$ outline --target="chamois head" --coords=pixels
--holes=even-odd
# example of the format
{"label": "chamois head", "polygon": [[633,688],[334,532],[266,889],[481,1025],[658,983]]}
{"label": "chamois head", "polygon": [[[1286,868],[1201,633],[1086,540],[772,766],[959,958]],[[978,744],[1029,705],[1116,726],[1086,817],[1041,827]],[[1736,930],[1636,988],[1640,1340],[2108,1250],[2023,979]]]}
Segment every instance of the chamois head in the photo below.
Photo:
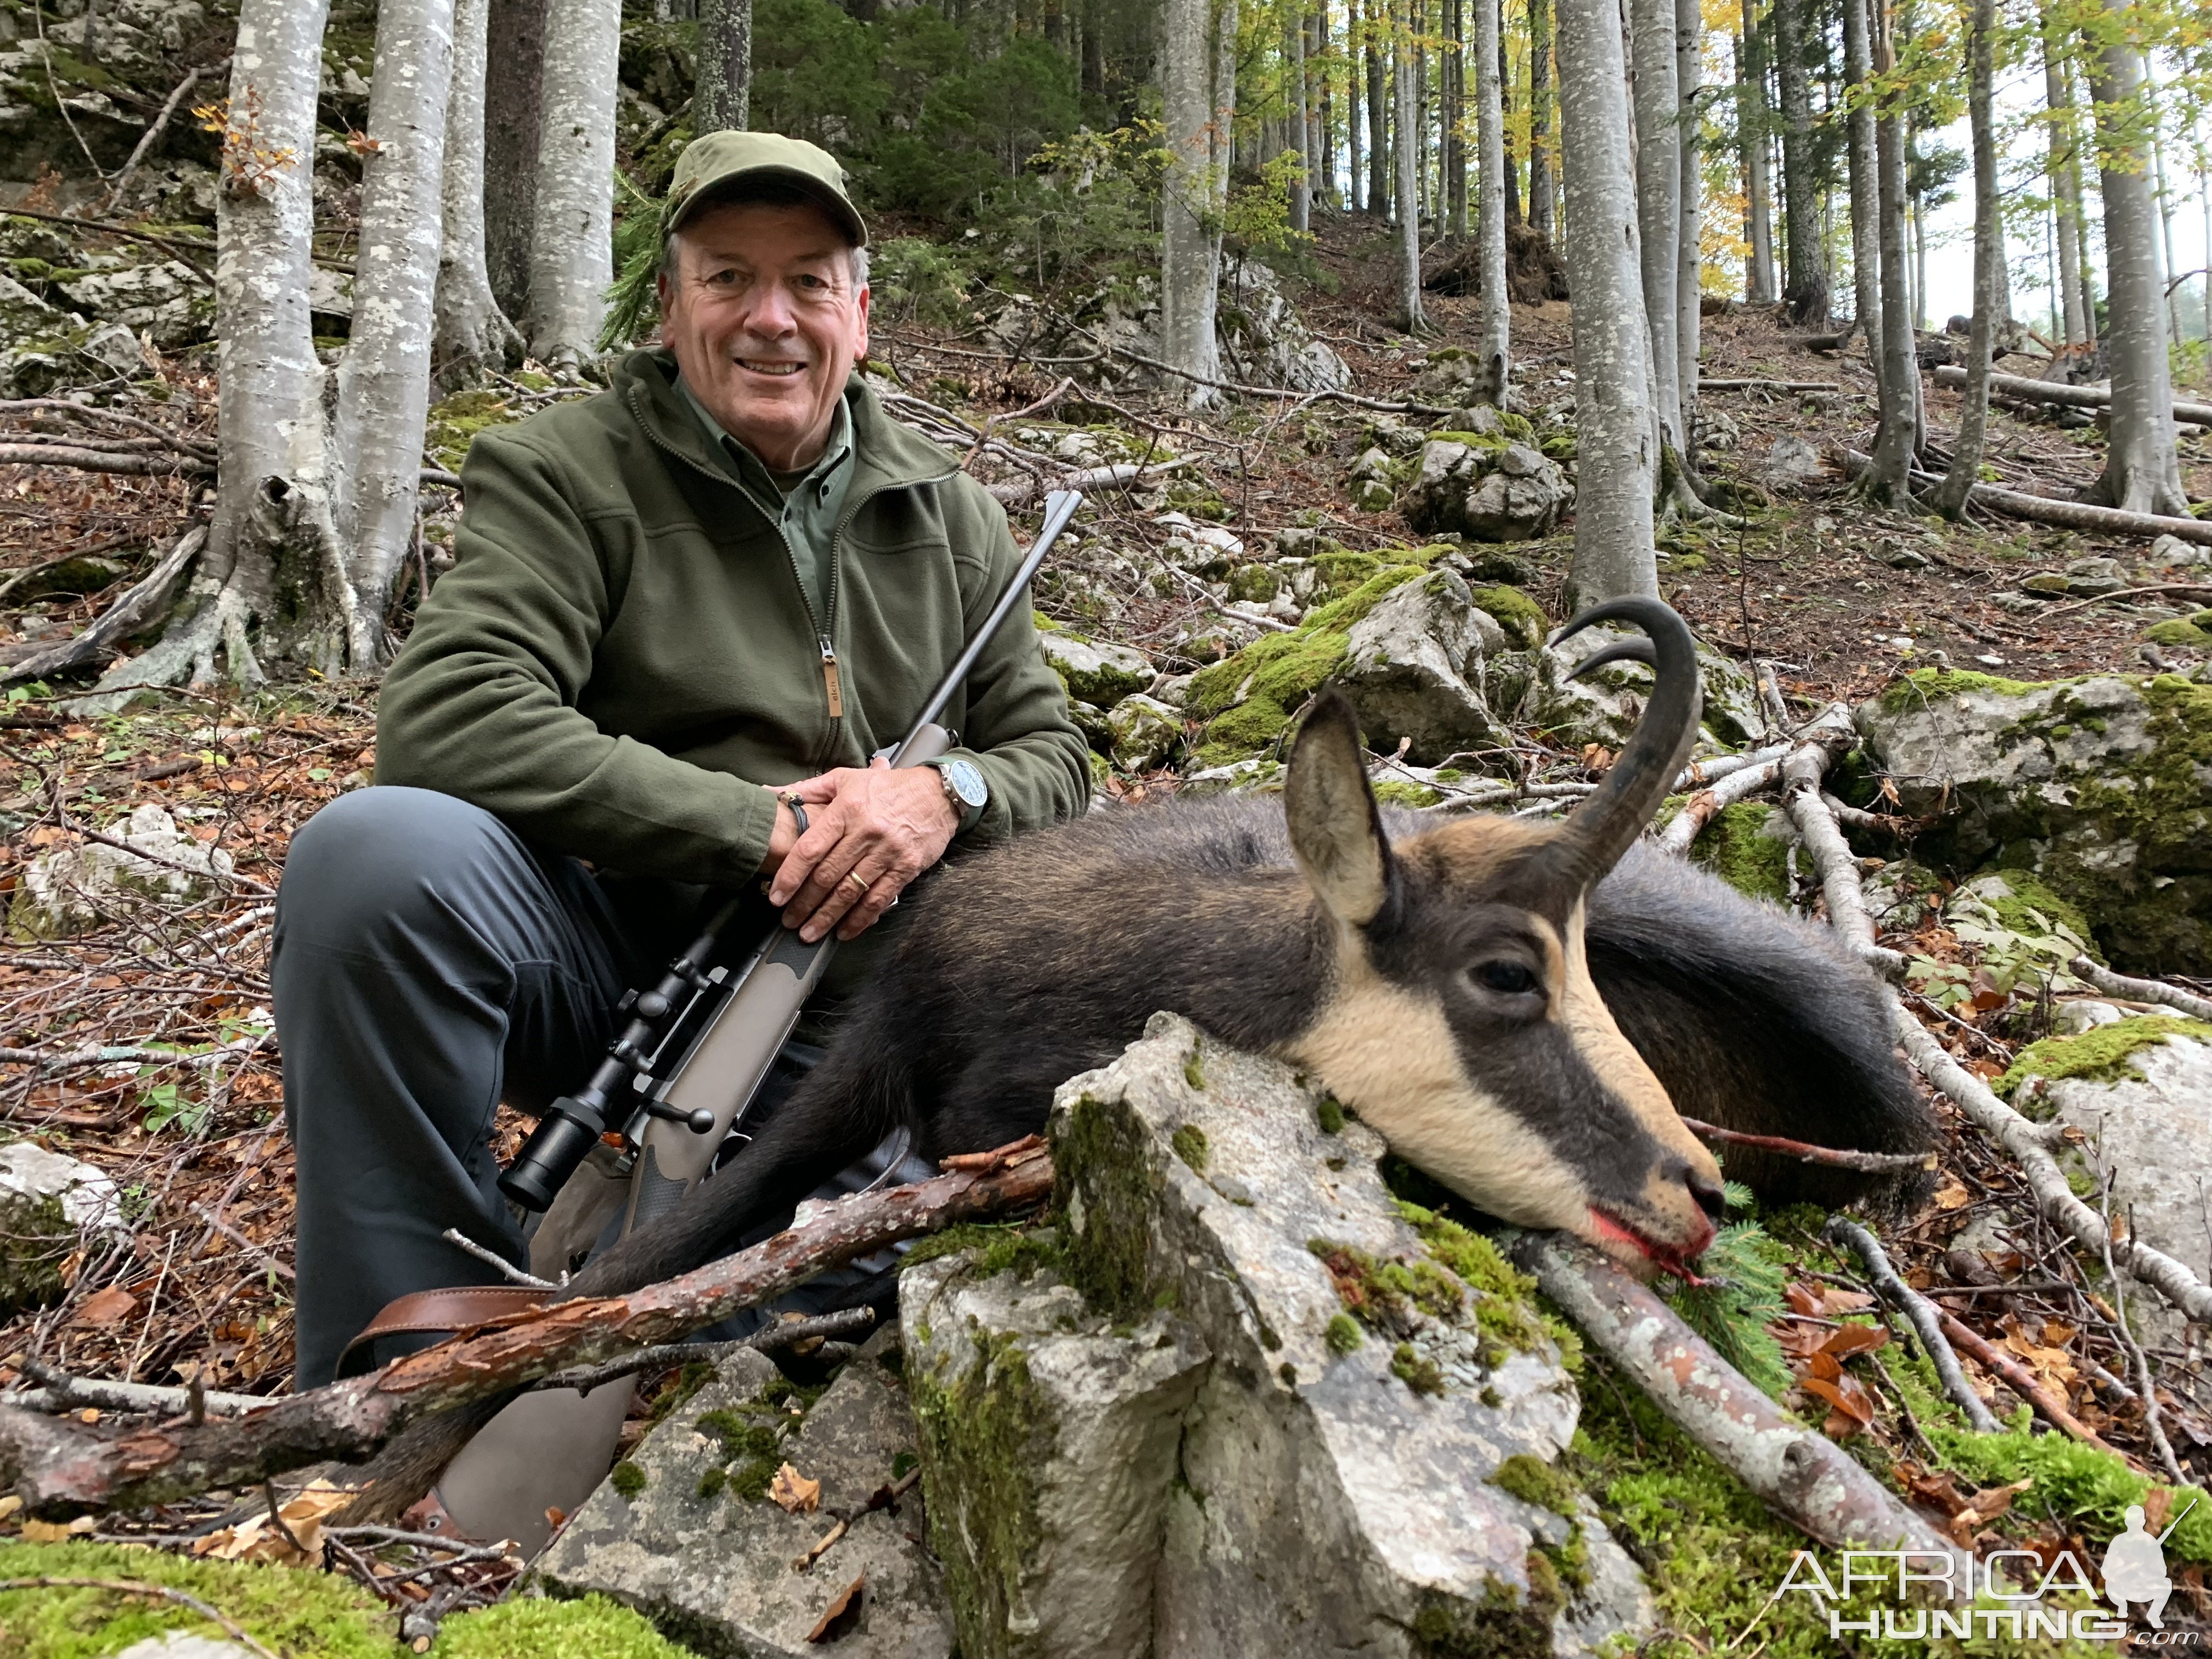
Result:
{"label": "chamois head", "polygon": [[1640,1272],[1679,1271],[1709,1244],[1723,1204],[1718,1166],[1678,1117],[1659,1081],[1618,1029],[1588,973],[1583,941],[1584,897],[1639,836],[1664,797],[1698,730],[1700,698],[1692,639],[1677,615],[1658,601],[1630,598],[1589,609],[1554,636],[1562,639],[1601,620],[1628,620],[1650,635],[1601,648],[1576,672],[1630,657],[1652,663],[1657,682],[1638,728],[1597,790],[1562,824],[1470,816],[1391,844],[1383,832],[1350,703],[1328,692],[1304,723],[1285,781],[1287,829],[1334,963],[1322,1007],[1290,1050],[1410,1161],[1492,1214],[1519,1224],[1573,1231]]}

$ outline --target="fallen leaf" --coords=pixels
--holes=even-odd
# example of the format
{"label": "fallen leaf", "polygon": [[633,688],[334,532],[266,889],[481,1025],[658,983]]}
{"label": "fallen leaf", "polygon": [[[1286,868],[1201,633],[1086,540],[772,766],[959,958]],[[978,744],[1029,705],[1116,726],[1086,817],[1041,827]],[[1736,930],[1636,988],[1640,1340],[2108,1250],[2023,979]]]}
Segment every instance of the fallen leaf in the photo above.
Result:
{"label": "fallen leaf", "polygon": [[193,1553],[224,1560],[275,1563],[290,1566],[320,1565],[324,1555],[321,1519],[349,1501],[355,1492],[319,1478],[277,1509],[284,1527],[273,1523],[265,1509],[244,1522],[217,1530],[193,1545]]}
{"label": "fallen leaf", "polygon": [[1891,1333],[1887,1326],[1844,1325],[1830,1335],[1820,1352],[1839,1359],[1882,1348],[1890,1341]]}
{"label": "fallen leaf", "polygon": [[117,1323],[128,1317],[138,1306],[137,1298],[118,1287],[112,1286],[93,1293],[80,1304],[72,1318],[72,1324],[78,1327],[100,1328]]}
{"label": "fallen leaf", "polygon": [[1845,1313],[1864,1311],[1873,1306],[1874,1299],[1869,1293],[1825,1285],[1822,1289],[1822,1312],[1832,1316]]}
{"label": "fallen leaf", "polygon": [[1795,1281],[1787,1286],[1784,1293],[1786,1301],[1793,1312],[1806,1316],[1819,1316],[1824,1305],[1820,1286],[1802,1281]]}
{"label": "fallen leaf", "polygon": [[1873,1420],[1875,1412],[1873,1400],[1856,1378],[1844,1376],[1832,1380],[1810,1376],[1802,1381],[1802,1387],[1832,1407],[1836,1413],[1847,1417],[1857,1427],[1863,1427]]}
{"label": "fallen leaf", "polygon": [[787,1513],[812,1513],[818,1508],[821,1482],[802,1477],[792,1464],[786,1462],[779,1467],[769,1486],[768,1496]]}
{"label": "fallen leaf", "polygon": [[857,1620],[866,1577],[864,1574],[854,1580],[832,1601],[820,1620],[805,1638],[809,1644],[823,1644],[835,1641],[848,1632]]}
{"label": "fallen leaf", "polygon": [[1948,1175],[1934,1195],[1934,1201],[1938,1210],[1953,1211],[1964,1207],[1973,1200],[1972,1193],[1955,1175]]}

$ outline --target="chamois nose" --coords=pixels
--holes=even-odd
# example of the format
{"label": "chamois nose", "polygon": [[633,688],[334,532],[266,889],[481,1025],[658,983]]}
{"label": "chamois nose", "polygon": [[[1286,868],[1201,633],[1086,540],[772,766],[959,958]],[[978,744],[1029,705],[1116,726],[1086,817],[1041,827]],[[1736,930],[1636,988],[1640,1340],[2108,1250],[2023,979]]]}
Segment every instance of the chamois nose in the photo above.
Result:
{"label": "chamois nose", "polygon": [[1682,1173],[1686,1185],[1701,1209],[1716,1226],[1724,1220],[1727,1203],[1723,1184],[1705,1173],[1685,1164]]}

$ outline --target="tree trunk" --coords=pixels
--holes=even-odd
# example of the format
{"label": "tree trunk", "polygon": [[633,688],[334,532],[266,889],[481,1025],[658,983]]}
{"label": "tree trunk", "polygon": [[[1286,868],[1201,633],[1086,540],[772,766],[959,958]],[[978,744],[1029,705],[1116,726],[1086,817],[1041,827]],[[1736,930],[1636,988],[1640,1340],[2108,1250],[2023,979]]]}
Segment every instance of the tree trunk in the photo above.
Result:
{"label": "tree trunk", "polygon": [[[1919,446],[1917,368],[1906,282],[1905,236],[1905,168],[1900,95],[1892,91],[1876,112],[1876,147],[1881,302],[1878,373],[1881,416],[1874,463],[1863,487],[1871,499],[1888,504],[1907,500],[1910,469]],[[1872,11],[1872,65],[1877,73],[1887,74],[1894,64],[1887,9],[1876,3]]]}
{"label": "tree trunk", "polygon": [[1346,204],[1351,211],[1364,211],[1369,207],[1363,127],[1364,103],[1361,52],[1365,27],[1361,0],[1351,0],[1344,40],[1346,123],[1347,188]]}
{"label": "tree trunk", "polygon": [[2113,394],[2106,465],[2087,497],[2129,512],[2185,515],[2189,506],[2179,475],[2171,403],[2165,311],[2158,274],[2158,223],[2140,131],[2143,59],[2125,34],[2120,0],[2105,0],[2112,38],[2095,63],[2090,90],[2098,128],[2110,314],[2107,335]]}
{"label": "tree trunk", "polygon": [[1389,48],[1391,0],[1368,0],[1365,65],[1370,131],[1368,188],[1369,210],[1379,216],[1395,211],[1393,178],[1395,171],[1394,152],[1390,147],[1389,108],[1395,93],[1387,89],[1383,52]]}
{"label": "tree trunk", "polygon": [[1980,469],[1984,448],[1990,365],[1998,310],[1997,276],[2002,259],[2000,191],[1992,112],[1996,22],[1995,0],[1973,0],[1969,57],[1969,109],[1972,129],[1975,189],[1974,308],[1971,325],[1960,417],[1950,467],[1932,495],[1935,507],[1947,517],[1960,519]]}
{"label": "tree trunk", "polygon": [[1738,127],[1746,182],[1748,223],[1747,239],[1750,245],[1746,278],[1746,302],[1753,306],[1771,305],[1776,299],[1765,110],[1766,66],[1764,40],[1756,25],[1755,0],[1742,0],[1743,22],[1738,86]]}
{"label": "tree trunk", "polygon": [[489,0],[484,85],[484,172],[483,214],[487,261],[494,295],[508,318],[528,316],[532,238],[535,222],[545,32],[549,0]]}
{"label": "tree trunk", "polygon": [[[1170,0],[1166,18],[1164,84],[1170,160],[1164,202],[1163,332],[1164,360],[1188,374],[1212,380],[1219,374],[1215,323],[1218,283],[1220,204],[1226,185],[1234,113],[1233,79],[1222,85],[1223,35],[1234,46],[1235,0]],[[1192,406],[1208,406],[1219,400],[1214,389],[1194,384],[1188,397]]]}
{"label": "tree trunk", "polygon": [[693,107],[694,135],[720,131],[744,131],[748,125],[751,57],[752,0],[702,0],[697,49],[697,76]]}
{"label": "tree trunk", "polygon": [[1679,456],[1682,452],[1676,329],[1681,173],[1674,0],[1629,0],[1630,34],[1634,82],[1635,151],[1641,290],[1651,340],[1652,369],[1661,444]]}
{"label": "tree trunk", "polygon": [[1473,0],[1476,26],[1473,52],[1476,70],[1476,111],[1479,179],[1478,227],[1481,280],[1480,366],[1474,386],[1477,397],[1502,409],[1506,407],[1510,371],[1510,318],[1506,265],[1506,165],[1498,46],[1501,20],[1498,0]]}
{"label": "tree trunk", "polygon": [[1879,376],[1882,367],[1878,165],[1873,109],[1866,96],[1872,61],[1865,0],[1842,0],[1846,76],[1851,94],[1847,131],[1856,316]]}
{"label": "tree trunk", "polygon": [[481,364],[503,362],[511,349],[519,355],[524,343],[494,298],[486,258],[485,91],[488,0],[456,0],[453,23],[453,64],[446,120],[441,210],[443,234],[434,301],[434,372],[441,385],[451,388],[471,383]]}
{"label": "tree trunk", "polygon": [[349,589],[348,655],[356,672],[371,668],[386,656],[385,615],[392,576],[413,538],[431,362],[434,295],[440,264],[445,122],[451,81],[454,0],[381,0],[379,9],[351,332],[338,370],[331,510]]}
{"label": "tree trunk", "polygon": [[1574,299],[1573,336],[1578,458],[1574,554],[1570,587],[1577,605],[1629,594],[1657,595],[1653,523],[1654,454],[1650,365],[1642,298],[1636,193],[1632,171],[1620,17],[1614,0],[1557,0],[1562,154],[1569,222],[1565,258]]}
{"label": "tree trunk", "polygon": [[1426,329],[1421,284],[1417,138],[1419,125],[1416,113],[1415,65],[1410,15],[1412,0],[1397,0],[1401,9],[1394,9],[1392,39],[1395,88],[1396,157],[1396,208],[1399,220],[1401,297],[1403,325],[1408,332],[1419,333]]}
{"label": "tree trunk", "polygon": [[1288,206],[1291,228],[1294,232],[1307,233],[1310,228],[1310,181],[1314,172],[1308,111],[1303,17],[1295,3],[1285,8],[1282,45],[1285,84],[1286,112],[1291,150],[1298,156],[1299,171],[1290,187]]}
{"label": "tree trunk", "polygon": [[596,357],[606,290],[611,282],[615,117],[621,14],[619,0],[550,0],[544,77],[536,221],[532,246],[530,331],[532,354],[542,361],[573,368]]}
{"label": "tree trunk", "polygon": [[1676,285],[1676,351],[1683,455],[1686,465],[1692,457],[1701,337],[1702,191],[1701,124],[1697,100],[1702,76],[1703,18],[1699,0],[1675,0],[1677,82],[1682,115],[1678,141],[1680,155],[1680,195]]}
{"label": "tree trunk", "polygon": [[[1310,76],[1317,82],[1317,92],[1309,103],[1309,153],[1316,155],[1319,198],[1325,204],[1334,203],[1337,175],[1335,129],[1328,13],[1326,9],[1309,15],[1307,55]],[[1310,200],[1315,192],[1310,181]]]}
{"label": "tree trunk", "polygon": [[[1465,240],[1468,232],[1468,187],[1466,148],[1462,132],[1464,112],[1463,86],[1468,51],[1464,20],[1465,9],[1470,0],[1443,0],[1444,49],[1441,58],[1443,142],[1441,153],[1443,178],[1444,231],[1456,241]],[[1471,0],[1479,9],[1486,0]],[[1477,83],[1480,85],[1482,74],[1478,65]]]}
{"label": "tree trunk", "polygon": [[1510,148],[1510,102],[1513,81],[1504,40],[1504,0],[1491,0],[1498,13],[1494,21],[1498,39],[1497,70],[1500,88],[1500,110],[1505,134],[1501,142],[1505,223],[1511,226],[1521,222],[1517,165]]}
{"label": "tree trunk", "polygon": [[1528,0],[1528,23],[1530,43],[1530,110],[1532,138],[1529,158],[1528,221],[1532,229],[1549,242],[1555,235],[1553,188],[1550,153],[1553,123],[1550,0]]}
{"label": "tree trunk", "polygon": [[1784,154],[1785,283],[1784,293],[1792,319],[1802,326],[1825,326],[1829,313],[1829,278],[1819,223],[1820,190],[1806,64],[1806,8],[1809,0],[1773,0],[1776,58],[1780,85]]}

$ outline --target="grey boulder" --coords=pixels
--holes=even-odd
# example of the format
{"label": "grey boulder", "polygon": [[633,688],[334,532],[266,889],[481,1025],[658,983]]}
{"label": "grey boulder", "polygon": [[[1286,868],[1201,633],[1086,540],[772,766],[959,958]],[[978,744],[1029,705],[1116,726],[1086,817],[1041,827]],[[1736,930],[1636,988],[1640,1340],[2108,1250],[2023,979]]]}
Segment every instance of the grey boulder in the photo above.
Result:
{"label": "grey boulder", "polygon": [[94,1166],[27,1140],[0,1146],[0,1314],[52,1303],[62,1293],[61,1263],[88,1233],[107,1233],[121,1227],[119,1195],[114,1181]]}
{"label": "grey boulder", "polygon": [[1133,647],[1091,641],[1066,631],[1042,631],[1039,635],[1046,660],[1062,681],[1072,697],[1108,710],[1126,696],[1147,690],[1156,675],[1149,658]]}
{"label": "grey boulder", "polygon": [[1395,587],[1352,628],[1336,683],[1353,703],[1370,746],[1388,750],[1405,741],[1407,758],[1420,765],[1436,765],[1456,752],[1492,742],[1498,732],[1482,695],[1484,658],[1506,645],[1504,629],[1476,605],[1466,582],[1449,570],[1437,570]]}
{"label": "grey boulder", "polygon": [[1526,443],[1501,440],[1472,444],[1450,438],[1431,438],[1423,447],[1417,472],[1399,505],[1409,526],[1420,534],[1459,534],[1474,541],[1499,543],[1526,540],[1550,534],[1574,494],[1562,471],[1539,450]]}

